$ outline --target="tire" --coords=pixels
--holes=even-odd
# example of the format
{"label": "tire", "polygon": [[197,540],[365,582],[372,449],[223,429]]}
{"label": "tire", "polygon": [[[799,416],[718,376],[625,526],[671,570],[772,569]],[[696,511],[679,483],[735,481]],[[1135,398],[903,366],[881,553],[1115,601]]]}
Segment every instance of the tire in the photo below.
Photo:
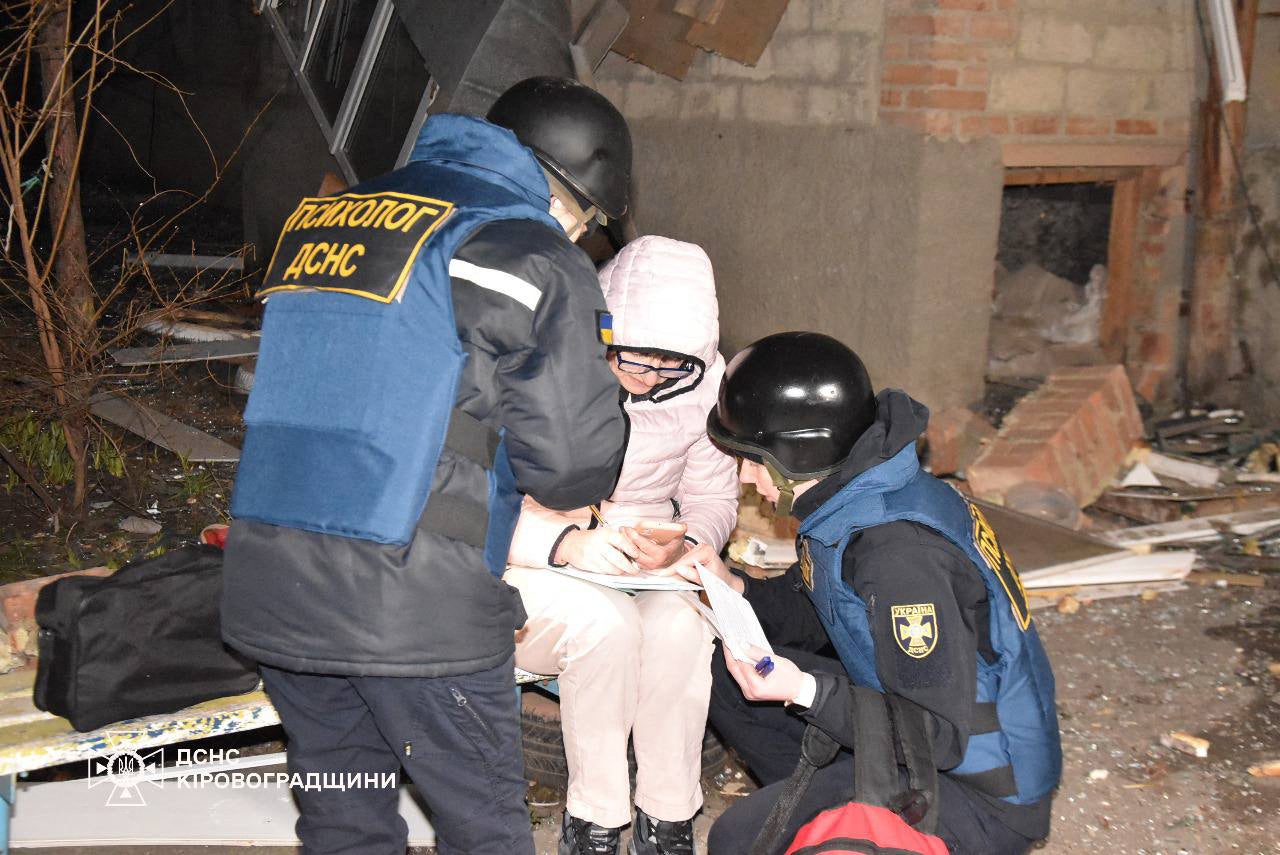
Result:
{"label": "tire", "polygon": [[[562,736],[558,702],[534,691],[527,691],[523,693],[522,712],[522,741],[525,778],[536,784],[562,792],[568,789],[568,771]],[[726,750],[710,728],[704,733],[702,755],[702,774],[706,776],[720,771],[727,759]],[[636,765],[632,749],[628,745],[628,758],[632,786],[635,781]]]}

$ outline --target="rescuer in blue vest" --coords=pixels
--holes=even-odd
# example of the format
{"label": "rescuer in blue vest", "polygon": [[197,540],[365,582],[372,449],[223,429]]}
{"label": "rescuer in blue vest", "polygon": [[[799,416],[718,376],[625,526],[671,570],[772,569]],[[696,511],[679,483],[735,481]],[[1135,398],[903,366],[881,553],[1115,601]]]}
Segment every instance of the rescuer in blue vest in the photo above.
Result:
{"label": "rescuer in blue vest", "polygon": [[[715,824],[709,842],[712,855],[747,852],[798,759],[805,723],[816,726],[842,745],[852,748],[860,686],[896,696],[923,710],[939,781],[937,833],[954,853],[1021,853],[1049,831],[1051,794],[1060,779],[1061,757],[1051,668],[1031,620],[1019,578],[979,509],[919,467],[915,441],[927,425],[927,409],[898,389],[875,395],[862,361],[846,346],[822,334],[795,332],[769,336],[747,347],[730,361],[707,426],[713,440],[742,459],[740,479],[799,520],[798,561],[780,580],[760,581],[711,567],[751,602],[775,650],[773,671],[717,656],[710,719],[766,787],[732,806]],[[784,839],[817,811],[848,801],[853,793],[852,756],[846,752],[816,773]]]}
{"label": "rescuer in blue vest", "polygon": [[604,359],[610,326],[593,264],[573,243],[592,219],[622,216],[627,207],[632,145],[624,118],[600,93],[570,80],[534,77],[504,92],[485,119],[454,114],[429,117],[406,166],[332,196],[304,199],[286,221],[260,293],[267,301],[255,383],[245,413],[247,430],[235,487],[224,575],[223,638],[262,665],[263,681],[287,734],[289,770],[302,812],[296,829],[308,855],[404,855],[408,827],[399,814],[398,772],[404,768],[428,803],[441,855],[533,855],[513,672],[514,636],[527,620],[518,592],[501,580],[523,493],[556,510],[579,508],[610,496],[622,459],[627,428],[615,380]]}

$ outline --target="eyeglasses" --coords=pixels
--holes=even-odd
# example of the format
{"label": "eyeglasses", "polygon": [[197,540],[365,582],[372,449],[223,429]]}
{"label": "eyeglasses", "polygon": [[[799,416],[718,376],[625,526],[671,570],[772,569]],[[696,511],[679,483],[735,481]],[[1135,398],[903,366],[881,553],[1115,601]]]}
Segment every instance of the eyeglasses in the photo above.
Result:
{"label": "eyeglasses", "polygon": [[654,371],[659,377],[668,379],[689,376],[695,368],[688,362],[672,367],[660,367],[645,363],[625,359],[621,356],[621,352],[615,352],[614,357],[620,371],[632,375],[643,375]]}

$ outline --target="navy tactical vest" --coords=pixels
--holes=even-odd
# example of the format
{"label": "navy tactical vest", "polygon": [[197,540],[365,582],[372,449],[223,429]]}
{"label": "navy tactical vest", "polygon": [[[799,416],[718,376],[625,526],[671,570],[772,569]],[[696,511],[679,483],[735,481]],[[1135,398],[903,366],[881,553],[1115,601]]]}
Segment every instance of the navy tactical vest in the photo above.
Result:
{"label": "navy tactical vest", "polygon": [[[458,246],[486,222],[524,218],[561,229],[548,212],[550,190],[536,159],[510,132],[473,117],[438,115],[427,120],[407,166],[335,196],[304,199],[286,223],[260,294],[268,298],[253,390],[244,415],[247,429],[231,510],[237,518],[390,544],[408,544],[425,509],[441,449],[466,415],[453,409],[465,355],[456,331],[448,266]],[[500,575],[521,501],[502,444],[492,451],[488,508],[477,506],[476,515],[489,524],[480,539],[490,571]]]}
{"label": "navy tactical vest", "polygon": [[[937,531],[961,549],[981,572],[990,603],[990,640],[996,661],[990,664],[978,655],[976,699],[979,708],[994,706],[995,717],[987,727],[975,726],[960,764],[946,772],[981,791],[1019,805],[1040,801],[1058,784],[1061,770],[1061,751],[1054,697],[1054,681],[1050,664],[1031,621],[1020,579],[981,513],[952,488],[921,470],[912,443],[891,459],[859,475],[804,520],[799,532],[811,566],[809,595],[842,662],[855,684],[883,691],[875,666],[875,648],[866,604],[842,578],[842,558],[851,538],[863,529],[897,520],[911,520]],[[895,605],[891,623],[908,655],[927,656],[939,630],[931,604]]]}

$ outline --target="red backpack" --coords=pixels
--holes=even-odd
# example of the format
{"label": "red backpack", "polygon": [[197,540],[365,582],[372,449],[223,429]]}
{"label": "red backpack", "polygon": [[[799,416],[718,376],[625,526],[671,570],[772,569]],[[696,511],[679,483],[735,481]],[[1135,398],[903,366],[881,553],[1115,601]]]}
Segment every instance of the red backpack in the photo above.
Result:
{"label": "red backpack", "polygon": [[[841,746],[822,730],[809,725],[803,740],[800,761],[766,821],[750,855],[853,855],[949,855],[945,842],[932,834],[937,822],[937,771],[933,763],[931,742],[922,709],[903,699],[854,685],[855,707],[854,755],[855,793],[853,801],[822,811],[805,823],[789,842],[783,839],[789,822],[815,771],[831,762]],[[899,767],[906,767],[908,787],[902,790]]]}

